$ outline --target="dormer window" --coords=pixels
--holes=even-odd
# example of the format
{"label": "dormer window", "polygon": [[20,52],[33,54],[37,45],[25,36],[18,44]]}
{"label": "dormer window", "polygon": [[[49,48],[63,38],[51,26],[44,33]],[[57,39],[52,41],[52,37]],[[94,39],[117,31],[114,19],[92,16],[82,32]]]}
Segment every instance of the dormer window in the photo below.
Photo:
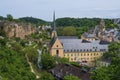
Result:
{"label": "dormer window", "polygon": [[92,51],[92,49],[89,50]]}
{"label": "dormer window", "polygon": [[85,48],[84,51],[85,53]]}
{"label": "dormer window", "polygon": [[75,52],[76,52],[75,48],[74,51]]}
{"label": "dormer window", "polygon": [[97,51],[97,49],[94,50]]}
{"label": "dormer window", "polygon": [[79,52],[79,49],[77,49],[77,52]]}
{"label": "dormer window", "polygon": [[89,51],[88,48],[87,51]]}
{"label": "dormer window", "polygon": [[66,51],[69,52],[69,50]]}
{"label": "dormer window", "polygon": [[82,52],[82,48],[80,51]]}
{"label": "dormer window", "polygon": [[103,50],[106,51],[106,49]]}

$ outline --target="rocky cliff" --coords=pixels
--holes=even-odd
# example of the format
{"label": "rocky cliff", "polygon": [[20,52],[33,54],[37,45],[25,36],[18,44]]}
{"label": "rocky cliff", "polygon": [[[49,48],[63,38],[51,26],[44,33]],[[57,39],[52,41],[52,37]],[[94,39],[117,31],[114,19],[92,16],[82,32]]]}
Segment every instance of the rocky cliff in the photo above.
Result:
{"label": "rocky cliff", "polygon": [[35,33],[35,27],[34,27],[30,24],[21,23],[11,22],[5,22],[1,21],[0,24],[0,30],[4,30],[9,38],[14,37],[18,37],[22,39],[23,39],[28,35],[33,34],[31,33]]}

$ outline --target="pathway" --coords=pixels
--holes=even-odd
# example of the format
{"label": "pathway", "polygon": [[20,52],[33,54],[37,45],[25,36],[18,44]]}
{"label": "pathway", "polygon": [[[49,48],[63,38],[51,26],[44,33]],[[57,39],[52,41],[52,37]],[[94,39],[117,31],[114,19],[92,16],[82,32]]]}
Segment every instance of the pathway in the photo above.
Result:
{"label": "pathway", "polygon": [[27,53],[25,56],[27,59],[27,61],[30,66],[31,72],[35,74],[37,79],[41,77],[40,76],[36,74],[32,66],[32,64],[33,63],[29,62],[28,56],[27,58]]}

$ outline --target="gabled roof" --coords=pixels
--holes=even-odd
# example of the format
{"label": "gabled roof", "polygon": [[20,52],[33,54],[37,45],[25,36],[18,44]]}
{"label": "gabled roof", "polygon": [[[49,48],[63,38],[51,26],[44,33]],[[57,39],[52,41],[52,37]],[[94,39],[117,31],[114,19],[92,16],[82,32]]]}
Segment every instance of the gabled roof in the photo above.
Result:
{"label": "gabled roof", "polygon": [[91,43],[91,42],[86,40],[82,40],[82,43]]}
{"label": "gabled roof", "polygon": [[52,74],[53,75],[57,78],[61,79],[65,78],[63,77],[67,75],[72,75],[76,76],[81,79],[84,80],[90,80],[90,78],[91,74],[86,71],[85,71],[78,67],[68,64],[59,64],[59,65],[50,70],[50,71]]}
{"label": "gabled roof", "polygon": [[86,31],[83,35],[84,37],[89,38],[94,38],[95,36],[95,34],[86,33]]}
{"label": "gabled roof", "polygon": [[50,46],[51,48],[54,44],[57,38],[58,37],[53,37],[50,42]]}

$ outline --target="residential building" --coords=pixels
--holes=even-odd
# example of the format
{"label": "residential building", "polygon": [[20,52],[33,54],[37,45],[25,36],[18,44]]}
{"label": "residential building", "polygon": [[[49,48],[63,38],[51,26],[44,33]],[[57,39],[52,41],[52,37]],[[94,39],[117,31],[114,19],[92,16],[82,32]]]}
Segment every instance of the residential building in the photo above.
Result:
{"label": "residential building", "polygon": [[86,32],[85,33],[81,35],[81,39],[92,41],[90,40],[99,40],[111,42],[115,41],[120,42],[120,34],[119,29],[115,28],[115,29],[106,28],[105,25],[105,24],[104,20],[101,20],[100,24],[96,26],[94,30]]}

